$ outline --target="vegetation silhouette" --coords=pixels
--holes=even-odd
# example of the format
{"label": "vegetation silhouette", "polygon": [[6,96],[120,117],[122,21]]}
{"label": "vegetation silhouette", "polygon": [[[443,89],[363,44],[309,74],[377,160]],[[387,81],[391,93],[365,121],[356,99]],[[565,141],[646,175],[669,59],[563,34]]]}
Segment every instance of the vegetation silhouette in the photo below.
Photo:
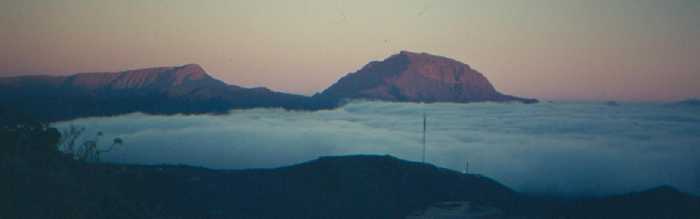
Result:
{"label": "vegetation silhouette", "polygon": [[85,162],[99,162],[102,154],[112,151],[117,146],[123,145],[123,139],[118,137],[113,139],[112,144],[105,148],[100,148],[99,145],[100,140],[103,136],[103,132],[97,132],[93,138],[87,139],[80,143],[78,141],[85,131],[85,127],[79,127],[72,125],[61,131],[61,138],[58,144],[60,149],[65,153],[73,156],[73,159]]}

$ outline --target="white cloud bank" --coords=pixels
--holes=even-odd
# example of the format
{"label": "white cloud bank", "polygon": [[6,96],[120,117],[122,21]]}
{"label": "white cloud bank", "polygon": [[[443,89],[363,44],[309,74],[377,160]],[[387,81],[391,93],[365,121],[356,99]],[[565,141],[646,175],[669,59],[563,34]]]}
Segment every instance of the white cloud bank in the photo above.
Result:
{"label": "white cloud bank", "polygon": [[532,192],[556,192],[564,194],[607,194],[634,191],[664,184],[670,184],[684,191],[700,194],[700,108],[653,104],[624,104],[620,106],[609,106],[597,103],[543,103],[530,105],[485,103],[473,104],[431,104],[364,102],[355,102],[337,110],[310,112],[296,112],[272,109],[236,110],[227,115],[157,116],[134,114],[109,118],[89,118],[54,124],[57,128],[64,128],[71,124],[85,127],[92,132],[103,131],[106,139],[122,137],[126,146],[104,156],[106,160],[127,163],[152,164],[185,164],[224,169],[257,168],[275,167],[307,161],[324,155],[368,154],[390,154],[403,159],[421,160],[422,112],[428,113],[427,160],[437,165],[461,171],[467,159],[470,164],[470,171],[486,175],[518,190]]}

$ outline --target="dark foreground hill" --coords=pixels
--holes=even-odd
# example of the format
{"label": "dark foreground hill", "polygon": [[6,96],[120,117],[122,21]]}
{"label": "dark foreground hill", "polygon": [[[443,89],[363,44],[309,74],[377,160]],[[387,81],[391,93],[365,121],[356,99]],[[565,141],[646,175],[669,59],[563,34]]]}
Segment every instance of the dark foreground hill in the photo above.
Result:
{"label": "dark foreground hill", "polygon": [[668,187],[661,187],[638,193],[591,199],[544,199],[531,197],[514,191],[484,176],[465,174],[427,164],[407,161],[388,156],[355,156],[325,157],[295,165],[271,169],[231,170],[216,170],[186,166],[146,166],[92,163],[77,161],[57,150],[55,146],[60,136],[58,131],[23,115],[0,109],[0,211],[0,218],[247,218],[400,218],[410,215],[418,215],[429,206],[447,202],[466,202],[478,209],[491,209],[495,218],[700,218],[700,199]]}

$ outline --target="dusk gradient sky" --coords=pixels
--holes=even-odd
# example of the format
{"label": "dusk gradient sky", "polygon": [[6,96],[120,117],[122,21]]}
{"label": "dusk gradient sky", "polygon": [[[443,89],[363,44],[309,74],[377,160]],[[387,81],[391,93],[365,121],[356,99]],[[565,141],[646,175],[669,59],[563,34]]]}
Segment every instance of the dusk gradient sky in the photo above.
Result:
{"label": "dusk gradient sky", "polygon": [[675,100],[700,96],[700,0],[499,0],[491,1],[453,0],[436,1],[420,0],[387,1],[369,0],[299,0],[291,1],[251,0],[245,1],[223,0],[190,1],[182,0],[123,0],[103,1],[81,0],[0,0],[0,76],[35,74],[63,74],[80,72],[115,71],[147,67],[181,65],[191,63],[200,64],[213,76],[232,84],[248,86],[264,86],[277,90],[309,95],[324,89],[346,73],[355,71],[371,60],[381,60],[402,50],[430,53],[450,57],[470,65],[485,74],[499,90],[510,94],[546,99],[569,100]]}

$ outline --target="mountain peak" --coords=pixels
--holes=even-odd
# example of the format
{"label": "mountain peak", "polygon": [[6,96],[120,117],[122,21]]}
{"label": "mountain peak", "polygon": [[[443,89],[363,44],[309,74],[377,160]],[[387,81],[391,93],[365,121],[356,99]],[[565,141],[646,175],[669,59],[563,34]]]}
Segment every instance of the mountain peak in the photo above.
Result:
{"label": "mountain peak", "polygon": [[391,55],[386,59],[405,59],[409,60],[423,57],[427,58],[427,56],[431,56],[430,54],[423,52],[420,53],[418,52],[409,51],[405,50],[401,50],[399,53]]}
{"label": "mountain peak", "polygon": [[356,72],[348,74],[326,90],[322,94],[328,97],[339,99],[372,99],[394,101],[425,102],[466,102],[489,101],[511,101],[534,102],[534,100],[518,98],[499,93],[484,75],[463,63],[453,59],[427,53],[420,53],[403,50],[397,54],[393,55],[382,61],[371,62]]}
{"label": "mountain peak", "polygon": [[445,58],[440,56],[439,56],[424,52],[417,52],[405,50],[401,50],[397,55],[407,56],[412,57],[422,57],[426,58],[430,57],[435,58]]}
{"label": "mountain peak", "polygon": [[399,55],[416,55],[420,53],[410,51],[408,50],[401,50],[399,53]]}
{"label": "mountain peak", "polygon": [[207,73],[200,65],[196,64],[185,64],[187,65],[180,66],[175,68],[174,74],[175,78],[174,85],[184,84],[183,83],[189,80],[198,80],[205,79],[209,77]]}
{"label": "mountain peak", "polygon": [[206,72],[200,65],[196,64],[188,64],[177,67],[176,68],[177,72],[184,74],[193,75],[204,75],[208,74]]}
{"label": "mountain peak", "polygon": [[440,59],[451,60],[457,62],[456,60],[446,57],[433,54],[425,52],[417,52],[405,50],[401,50],[399,53],[394,55],[395,56],[404,56],[412,58],[425,59]]}

